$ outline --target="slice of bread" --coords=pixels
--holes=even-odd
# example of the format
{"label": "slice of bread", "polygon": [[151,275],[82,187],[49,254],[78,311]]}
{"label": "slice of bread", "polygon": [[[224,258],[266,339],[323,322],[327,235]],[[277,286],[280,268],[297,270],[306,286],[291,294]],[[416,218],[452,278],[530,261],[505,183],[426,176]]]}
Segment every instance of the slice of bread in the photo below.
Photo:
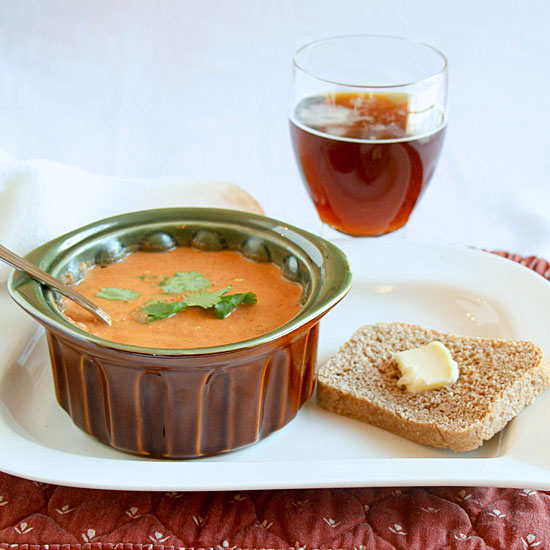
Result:
{"label": "slice of bread", "polygon": [[[550,384],[550,378],[542,350],[531,342],[455,336],[405,323],[380,323],[361,327],[319,371],[317,379],[317,400],[321,407],[380,427],[419,443],[461,451],[474,450],[501,429],[535,399]],[[411,394],[396,384],[401,374],[393,357],[394,353],[425,345],[437,339],[446,346],[459,366],[459,378],[453,386]]]}

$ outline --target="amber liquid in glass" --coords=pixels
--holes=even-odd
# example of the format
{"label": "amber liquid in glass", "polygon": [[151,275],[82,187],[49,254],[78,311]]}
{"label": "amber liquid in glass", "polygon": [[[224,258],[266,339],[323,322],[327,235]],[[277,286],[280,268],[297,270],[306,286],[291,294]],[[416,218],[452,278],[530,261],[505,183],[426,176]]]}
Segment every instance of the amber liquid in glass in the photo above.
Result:
{"label": "amber liquid in glass", "polygon": [[322,221],[340,232],[356,236],[377,236],[392,232],[404,226],[432,176],[443,144],[445,129],[442,115],[436,120],[427,120],[425,112],[411,112],[411,98],[406,94],[390,93],[386,94],[348,93],[341,92],[303,99],[297,104],[290,121],[294,151],[306,185]]}

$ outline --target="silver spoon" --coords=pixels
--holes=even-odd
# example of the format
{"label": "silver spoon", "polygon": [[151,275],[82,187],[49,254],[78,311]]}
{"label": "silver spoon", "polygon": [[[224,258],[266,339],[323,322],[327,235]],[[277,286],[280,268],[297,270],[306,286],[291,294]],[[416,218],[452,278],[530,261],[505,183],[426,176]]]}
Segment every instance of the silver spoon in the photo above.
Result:
{"label": "silver spoon", "polygon": [[49,287],[53,288],[68,298],[80,305],[97,318],[111,326],[111,319],[108,314],[81,294],[77,292],[70,287],[65,285],[55,278],[9,250],[0,244],[0,259],[11,266],[26,273],[35,279]]}

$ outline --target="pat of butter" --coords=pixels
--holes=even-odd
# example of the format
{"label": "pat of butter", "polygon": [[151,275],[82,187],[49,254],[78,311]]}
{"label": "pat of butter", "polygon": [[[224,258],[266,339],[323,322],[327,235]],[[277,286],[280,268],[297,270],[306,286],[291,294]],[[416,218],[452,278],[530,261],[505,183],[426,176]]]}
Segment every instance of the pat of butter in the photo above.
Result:
{"label": "pat of butter", "polygon": [[402,376],[396,383],[400,386],[405,386],[408,392],[417,392],[444,387],[453,384],[458,379],[458,365],[453,359],[448,349],[440,341],[434,341],[425,346],[397,353],[394,356]]}

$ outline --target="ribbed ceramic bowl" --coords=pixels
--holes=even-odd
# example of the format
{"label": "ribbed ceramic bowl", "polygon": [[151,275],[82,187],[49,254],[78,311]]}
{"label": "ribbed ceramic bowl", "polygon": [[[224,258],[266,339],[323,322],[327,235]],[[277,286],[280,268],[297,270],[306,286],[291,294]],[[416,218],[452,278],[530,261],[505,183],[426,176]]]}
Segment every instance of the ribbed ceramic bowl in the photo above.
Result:
{"label": "ribbed ceramic bowl", "polygon": [[303,288],[303,308],[293,319],[271,332],[253,339],[215,347],[195,349],[160,349],[126,345],[105,340],[81,330],[66,319],[58,308],[58,297],[22,272],[13,271],[8,283],[10,293],[18,304],[46,328],[58,402],[77,426],[100,441],[123,451],[150,457],[186,458],[220,454],[258,441],[287,424],[312,394],[319,321],[351,288],[351,273],[346,257],[336,246],[314,235],[276,220],[252,214],[228,210],[201,208],[171,208],[130,213],[99,221],[55,239],[30,253],[27,258],[42,269],[67,282],[77,283],[84,275],[83,266],[104,265],[118,261],[134,250],[163,251],[178,246],[190,246],[207,250],[235,249],[252,260],[273,262],[281,267],[286,278],[300,283]]}

